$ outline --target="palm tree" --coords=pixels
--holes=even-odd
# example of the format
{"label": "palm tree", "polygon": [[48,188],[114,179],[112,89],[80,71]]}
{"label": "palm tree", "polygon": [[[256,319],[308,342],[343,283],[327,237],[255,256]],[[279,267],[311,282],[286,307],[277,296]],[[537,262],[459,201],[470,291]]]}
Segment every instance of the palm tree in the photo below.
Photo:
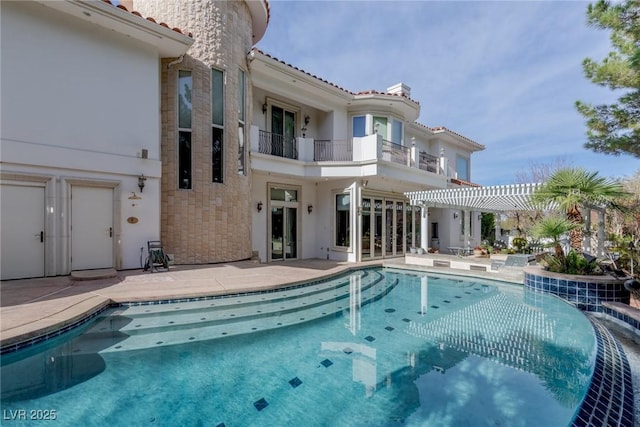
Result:
{"label": "palm tree", "polygon": [[571,222],[567,219],[559,216],[551,216],[544,218],[534,225],[530,232],[532,236],[539,239],[544,238],[550,238],[554,247],[555,255],[558,260],[563,261],[565,256],[560,240],[563,235],[579,227],[579,225]]}
{"label": "palm tree", "polygon": [[[536,190],[532,196],[532,201],[544,205],[553,205],[564,212],[568,221],[577,225],[581,225],[584,219],[580,209],[588,207],[599,208],[605,208],[617,210],[624,210],[621,200],[629,195],[620,182],[599,176],[596,172],[589,172],[581,168],[566,168],[558,170],[550,176],[546,182]],[[582,230],[579,226],[570,231],[570,246],[578,251],[582,250]]]}

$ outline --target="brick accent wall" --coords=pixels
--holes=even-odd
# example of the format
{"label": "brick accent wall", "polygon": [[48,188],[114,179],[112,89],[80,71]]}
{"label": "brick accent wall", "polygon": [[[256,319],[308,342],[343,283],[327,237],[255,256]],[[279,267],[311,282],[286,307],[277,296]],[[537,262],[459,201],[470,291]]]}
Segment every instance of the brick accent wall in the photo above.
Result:
{"label": "brick accent wall", "polygon": [[[245,158],[245,175],[238,174],[238,114],[237,109],[238,69],[242,68],[248,77],[246,54],[251,48],[251,16],[244,1],[219,1],[191,0],[187,2],[176,0],[134,0],[134,8],[142,14],[193,33],[195,43],[179,63],[177,58],[163,59],[161,65],[161,104],[162,126],[161,156],[162,160],[161,199],[161,238],[167,252],[174,254],[176,264],[199,264],[234,261],[251,258],[251,182],[248,153]],[[178,133],[177,128],[177,83],[179,70],[191,70],[193,82],[192,99],[192,190],[178,190],[177,164]],[[225,72],[224,163],[224,183],[212,183],[211,148],[211,108],[210,71],[212,66]],[[251,99],[250,86],[247,82],[246,120],[245,129],[248,136]]]}

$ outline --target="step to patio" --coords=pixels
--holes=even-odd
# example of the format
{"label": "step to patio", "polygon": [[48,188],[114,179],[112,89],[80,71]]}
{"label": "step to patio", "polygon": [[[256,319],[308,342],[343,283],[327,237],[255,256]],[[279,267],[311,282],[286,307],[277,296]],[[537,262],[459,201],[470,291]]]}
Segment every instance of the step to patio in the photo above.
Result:
{"label": "step to patio", "polygon": [[80,270],[70,272],[70,277],[72,281],[85,281],[105,279],[117,277],[117,273],[115,269],[111,268],[106,269]]}
{"label": "step to patio", "polygon": [[126,351],[221,338],[299,324],[328,316],[332,316],[350,308],[350,296],[354,285],[360,286],[361,306],[376,300],[388,293],[398,282],[388,283],[382,273],[371,271],[363,271],[358,274],[340,278],[340,282],[332,281],[315,285],[266,294],[254,294],[220,299],[168,304],[136,306],[117,310],[96,323],[79,339],[74,343],[72,352],[80,353]]}

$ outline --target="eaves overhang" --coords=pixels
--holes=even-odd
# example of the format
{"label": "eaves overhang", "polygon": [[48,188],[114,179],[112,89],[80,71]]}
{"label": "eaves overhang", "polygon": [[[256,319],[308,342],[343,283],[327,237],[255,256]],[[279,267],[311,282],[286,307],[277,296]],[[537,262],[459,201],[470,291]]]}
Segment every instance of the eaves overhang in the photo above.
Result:
{"label": "eaves overhang", "polygon": [[526,184],[518,184],[494,186],[453,188],[409,192],[405,193],[411,204],[426,207],[432,207],[491,212],[520,211],[532,211],[544,208],[533,203],[530,196],[543,184],[539,183],[528,183]]}
{"label": "eaves overhang", "polygon": [[377,109],[383,111],[395,113],[407,122],[414,122],[418,117],[420,113],[420,104],[406,97],[392,94],[374,93],[355,94],[352,100],[349,104],[349,112],[368,111]]}
{"label": "eaves overhang", "polygon": [[159,24],[152,20],[143,18],[138,14],[132,13],[114,6],[108,2],[98,0],[92,1],[64,0],[53,1],[45,0],[36,0],[40,4],[70,15],[84,21],[113,31],[136,40],[143,42],[156,48],[160,56],[166,58],[177,57],[185,53],[194,42],[193,38],[186,35],[176,29],[169,28],[166,24]]}

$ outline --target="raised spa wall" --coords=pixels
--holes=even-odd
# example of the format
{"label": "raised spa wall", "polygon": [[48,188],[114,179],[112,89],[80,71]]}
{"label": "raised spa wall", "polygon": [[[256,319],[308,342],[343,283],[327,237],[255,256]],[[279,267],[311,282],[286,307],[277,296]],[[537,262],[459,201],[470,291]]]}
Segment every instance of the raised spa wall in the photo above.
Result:
{"label": "raised spa wall", "polygon": [[526,289],[553,294],[565,299],[583,311],[603,313],[602,303],[606,301],[630,304],[630,292],[624,288],[624,280],[616,279],[610,276],[587,276],[553,273],[536,266],[524,267],[524,285]]}

